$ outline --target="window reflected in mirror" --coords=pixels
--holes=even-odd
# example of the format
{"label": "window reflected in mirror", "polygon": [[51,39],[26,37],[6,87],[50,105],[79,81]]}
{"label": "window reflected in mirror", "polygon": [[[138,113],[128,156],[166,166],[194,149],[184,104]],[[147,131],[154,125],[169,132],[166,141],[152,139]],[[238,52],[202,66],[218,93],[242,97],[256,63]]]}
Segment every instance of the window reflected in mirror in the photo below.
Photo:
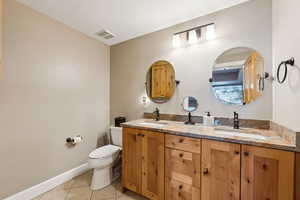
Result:
{"label": "window reflected in mirror", "polygon": [[257,100],[263,93],[264,87],[264,60],[262,56],[256,51],[252,49],[244,47],[237,48],[231,49],[225,52],[216,59],[215,64],[213,68],[212,77],[211,81],[214,94],[216,98],[222,102],[227,104],[238,105],[245,105]]}

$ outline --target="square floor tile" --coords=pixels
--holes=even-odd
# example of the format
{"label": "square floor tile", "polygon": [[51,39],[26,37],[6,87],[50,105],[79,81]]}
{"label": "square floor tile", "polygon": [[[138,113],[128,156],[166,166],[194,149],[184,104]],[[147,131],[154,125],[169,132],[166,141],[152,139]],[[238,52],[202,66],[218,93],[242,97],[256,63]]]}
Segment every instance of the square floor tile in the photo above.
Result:
{"label": "square floor tile", "polygon": [[72,179],[56,187],[56,189],[60,190],[64,190],[69,191],[72,187],[74,180],[75,179]]}
{"label": "square floor tile", "polygon": [[43,196],[39,199],[42,200],[64,200],[66,197],[68,193],[68,191],[59,189],[54,189],[50,191],[42,195]]}
{"label": "square floor tile", "polygon": [[92,195],[92,192],[89,187],[79,187],[77,188],[72,188],[69,192],[66,198],[66,200],[90,200]]}
{"label": "square floor tile", "polygon": [[89,171],[87,172],[82,175],[78,176],[74,178],[72,183],[71,188],[81,187],[85,187],[90,186],[91,181],[92,177],[92,171]]}
{"label": "square floor tile", "polygon": [[90,200],[102,200],[115,199],[116,195],[116,189],[111,185],[109,186],[108,186],[100,190],[94,191],[93,190],[92,199]]}

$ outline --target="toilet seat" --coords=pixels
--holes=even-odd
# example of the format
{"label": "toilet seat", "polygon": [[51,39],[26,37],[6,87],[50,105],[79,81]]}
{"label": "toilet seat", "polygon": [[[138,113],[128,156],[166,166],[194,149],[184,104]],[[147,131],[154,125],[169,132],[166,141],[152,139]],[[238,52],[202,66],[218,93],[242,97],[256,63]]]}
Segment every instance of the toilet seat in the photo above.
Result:
{"label": "toilet seat", "polygon": [[118,152],[123,148],[113,145],[106,145],[104,146],[99,148],[90,153],[89,156],[90,159],[101,159],[109,157]]}

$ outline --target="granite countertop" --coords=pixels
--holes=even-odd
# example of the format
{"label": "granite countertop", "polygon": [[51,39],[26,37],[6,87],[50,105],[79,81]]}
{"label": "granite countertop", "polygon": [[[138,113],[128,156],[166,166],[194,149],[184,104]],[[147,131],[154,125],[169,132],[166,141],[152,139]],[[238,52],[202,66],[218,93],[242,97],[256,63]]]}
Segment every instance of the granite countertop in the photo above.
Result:
{"label": "granite countertop", "polygon": [[282,150],[297,152],[296,142],[280,136],[277,132],[270,130],[257,129],[247,128],[243,128],[236,130],[231,127],[223,126],[215,126],[213,127],[205,126],[202,124],[189,125],[185,125],[183,122],[169,121],[162,120],[158,122],[150,119],[140,119],[138,120],[130,121],[122,124],[122,127],[132,128],[136,128],[146,130],[153,131],[170,134],[190,137],[204,139],[210,139],[227,142],[251,145]]}

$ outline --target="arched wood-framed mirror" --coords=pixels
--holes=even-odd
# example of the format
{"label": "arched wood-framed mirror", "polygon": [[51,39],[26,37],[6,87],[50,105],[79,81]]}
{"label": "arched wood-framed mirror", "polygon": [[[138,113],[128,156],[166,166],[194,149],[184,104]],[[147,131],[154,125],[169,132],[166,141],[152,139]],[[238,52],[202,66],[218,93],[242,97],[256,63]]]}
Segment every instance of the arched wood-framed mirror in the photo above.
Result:
{"label": "arched wood-framed mirror", "polygon": [[163,60],[161,60],[152,64],[149,69],[147,73],[146,80],[146,88],[148,97],[154,102],[157,103],[164,103],[171,99],[175,91],[176,85],[175,75],[175,71],[173,65],[167,61]]}
{"label": "arched wood-framed mirror", "polygon": [[226,51],[217,58],[213,67],[211,82],[214,95],[220,101],[226,104],[237,105],[245,105],[255,101],[262,95],[265,87],[265,78],[264,59],[259,52],[253,49],[246,47],[238,47]]}

